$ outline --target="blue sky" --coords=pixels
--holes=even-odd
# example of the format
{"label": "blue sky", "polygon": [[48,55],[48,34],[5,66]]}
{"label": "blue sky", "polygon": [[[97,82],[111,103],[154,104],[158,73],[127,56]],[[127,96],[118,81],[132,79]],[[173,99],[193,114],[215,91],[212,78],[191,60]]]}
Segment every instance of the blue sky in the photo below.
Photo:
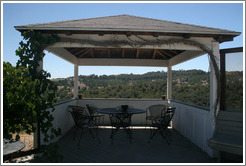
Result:
{"label": "blue sky", "polygon": [[[239,32],[243,32],[243,3],[88,3],[17,3],[4,3],[3,6],[3,61],[7,61],[14,65],[15,65],[19,57],[15,56],[15,51],[18,47],[18,43],[22,40],[21,33],[15,30],[14,26],[39,23],[77,19],[89,18],[125,14],[151,18],[191,24],[231,30]],[[86,75],[95,74],[100,75],[105,74],[109,75],[111,74],[132,73],[141,74],[152,71],[166,71],[166,68],[148,67],[79,67],[79,75]],[[47,53],[44,59],[44,69],[51,73],[52,78],[59,78],[73,76],[73,65],[61,59],[50,53]],[[173,67],[173,70],[201,69],[207,72],[209,67],[208,62],[208,57],[204,55],[200,57]],[[231,42],[227,42],[220,44],[220,48],[240,47],[243,46],[243,33]],[[230,64],[239,64],[242,66],[242,60]]]}

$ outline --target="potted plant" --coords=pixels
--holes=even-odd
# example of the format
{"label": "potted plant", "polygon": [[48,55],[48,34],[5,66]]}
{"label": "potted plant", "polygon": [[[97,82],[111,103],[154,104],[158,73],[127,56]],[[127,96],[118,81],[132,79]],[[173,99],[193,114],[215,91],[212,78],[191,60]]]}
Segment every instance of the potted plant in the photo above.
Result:
{"label": "potted plant", "polygon": [[164,100],[166,99],[166,95],[163,95],[161,96],[163,101]]}
{"label": "potted plant", "polygon": [[128,105],[121,105],[122,111],[122,112],[126,112],[128,108]]}

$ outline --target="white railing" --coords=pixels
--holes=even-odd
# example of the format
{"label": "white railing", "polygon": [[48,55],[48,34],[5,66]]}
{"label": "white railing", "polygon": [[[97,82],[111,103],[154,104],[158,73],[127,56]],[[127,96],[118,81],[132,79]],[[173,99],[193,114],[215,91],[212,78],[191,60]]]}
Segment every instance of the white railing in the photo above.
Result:
{"label": "white railing", "polygon": [[[207,145],[207,141],[211,136],[211,130],[208,123],[210,123],[209,118],[209,109],[176,101],[170,101],[172,106],[176,107],[176,111],[173,120],[172,125],[176,130],[195,144],[210,155],[212,155],[212,151]],[[68,112],[69,110],[68,106],[71,105],[85,106],[87,104],[91,104],[99,108],[111,108],[116,107],[122,105],[130,105],[134,107],[134,108],[145,109],[152,105],[159,104],[166,104],[167,102],[162,100],[154,99],[81,99],[76,100],[72,100],[59,103],[54,105],[55,109],[53,113],[54,118],[55,118],[53,123],[54,127],[61,127],[62,135],[69,131],[74,125],[74,123],[71,114]],[[146,119],[145,121],[146,114],[137,114],[132,116],[132,126],[144,126],[146,123]],[[102,121],[101,125],[110,125],[109,116],[105,115]]]}
{"label": "white railing", "polygon": [[208,153],[210,156],[214,156],[211,150],[208,146],[207,141],[212,135],[210,134],[214,132],[211,130],[215,130],[211,127],[211,121],[209,120],[211,115],[209,109],[204,107],[201,107],[176,101],[171,101],[172,105],[177,108],[176,109],[175,114],[173,118],[173,122],[172,124],[175,129],[184,136],[199,147],[204,151]]}

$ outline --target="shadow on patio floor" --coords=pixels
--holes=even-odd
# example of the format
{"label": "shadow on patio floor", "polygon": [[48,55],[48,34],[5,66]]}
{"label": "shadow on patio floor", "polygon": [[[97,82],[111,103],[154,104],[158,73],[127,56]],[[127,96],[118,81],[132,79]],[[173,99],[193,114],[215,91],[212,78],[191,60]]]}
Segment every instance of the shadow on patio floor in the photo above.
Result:
{"label": "shadow on patio floor", "polygon": [[[97,140],[92,138],[89,132],[85,132],[81,140],[80,147],[77,146],[79,135],[78,133],[75,140],[73,140],[73,130],[69,131],[64,137],[59,140],[59,153],[64,156],[63,162],[66,163],[206,163],[217,162],[211,158],[204,152],[191,142],[180,134],[174,130],[172,130],[173,135],[173,140],[170,146],[158,133],[149,144],[148,142],[151,131],[142,129],[133,129],[133,136],[131,144],[129,140],[125,131],[121,130],[114,136],[114,143],[111,142],[110,135],[111,129],[100,129],[99,134],[99,138],[101,141],[100,145]],[[33,160],[32,162],[45,162],[42,160]]]}

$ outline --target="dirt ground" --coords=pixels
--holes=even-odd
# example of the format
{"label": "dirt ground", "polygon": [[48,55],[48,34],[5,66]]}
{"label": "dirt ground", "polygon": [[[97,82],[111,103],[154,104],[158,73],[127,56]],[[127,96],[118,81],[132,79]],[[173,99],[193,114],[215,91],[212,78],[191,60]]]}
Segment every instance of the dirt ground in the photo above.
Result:
{"label": "dirt ground", "polygon": [[[33,135],[33,133],[30,134],[32,135],[26,134],[20,134],[20,141],[22,141],[25,145],[25,146],[22,150],[22,151],[26,151],[34,148]],[[15,134],[13,134],[12,136],[13,140],[15,138]]]}

